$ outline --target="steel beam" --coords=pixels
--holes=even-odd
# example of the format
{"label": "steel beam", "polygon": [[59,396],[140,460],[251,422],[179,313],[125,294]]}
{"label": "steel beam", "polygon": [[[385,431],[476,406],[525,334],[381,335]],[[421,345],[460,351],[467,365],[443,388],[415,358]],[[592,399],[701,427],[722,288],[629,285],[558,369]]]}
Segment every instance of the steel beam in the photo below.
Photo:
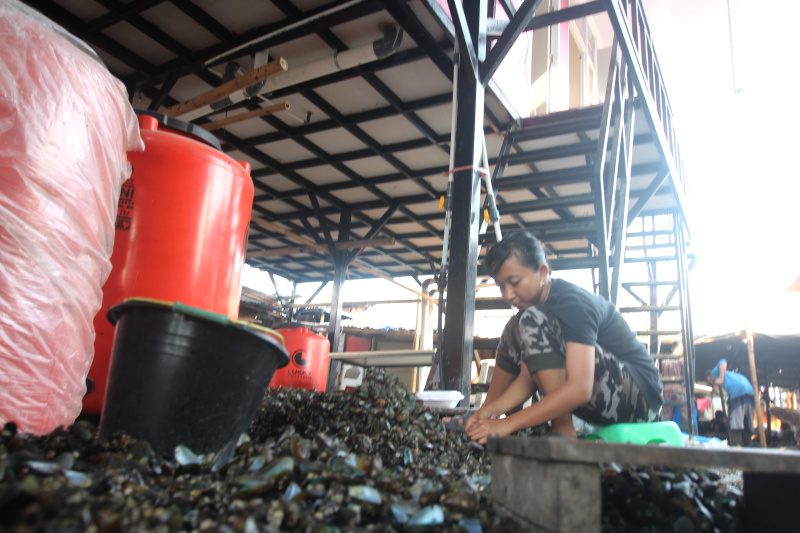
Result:
{"label": "steel beam", "polygon": [[662,168],[647,188],[639,198],[634,206],[629,210],[628,220],[632,221],[640,215],[648,201],[653,197],[669,176],[669,170],[667,166],[662,164]]}
{"label": "steel beam", "polygon": [[635,126],[635,121],[633,93],[633,85],[628,83],[628,98],[624,100],[624,118],[621,122],[621,140],[623,144],[620,151],[622,156],[621,167],[621,174],[618,179],[618,193],[611,226],[611,239],[613,252],[612,261],[613,271],[610,290],[610,300],[616,307],[621,278],[621,270],[623,257],[625,253],[629,209],[633,144],[633,133]]}
{"label": "steel beam", "polygon": [[615,42],[619,44],[624,59],[628,64],[638,96],[644,109],[649,128],[656,138],[656,146],[661,157],[669,167],[675,195],[684,219],[688,223],[688,218],[686,212],[686,204],[681,172],[682,162],[673,154],[671,144],[664,129],[664,124],[659,118],[658,108],[646,82],[648,78],[643,67],[631,33],[631,28],[622,4],[620,0],[602,0],[606,7],[610,21],[615,33]]}
{"label": "steel beam", "polygon": [[533,17],[542,0],[524,0],[522,4],[511,19],[508,26],[494,45],[484,61],[480,64],[479,68],[480,82],[485,85],[490,80],[505,57],[518,38],[525,30],[528,23]]}
{"label": "steel beam", "polygon": [[675,234],[678,269],[678,284],[680,297],[682,341],[684,352],[684,372],[686,387],[687,405],[690,422],[687,426],[689,430],[689,434],[693,435],[697,430],[694,424],[693,410],[694,402],[695,364],[695,357],[693,327],[689,292],[686,242],[687,234],[685,230],[685,220],[683,216],[676,213],[673,217],[673,223]]}
{"label": "steel beam", "polygon": [[452,22],[454,27],[458,45],[459,55],[463,58],[465,57],[469,59],[469,64],[465,63],[464,66],[469,66],[476,80],[480,80],[480,66],[485,56],[478,51],[482,49],[485,53],[486,38],[485,27],[485,21],[480,31],[476,32],[474,28],[469,27],[464,9],[461,3],[455,0],[447,0]]}
{"label": "steel beam", "polygon": [[599,260],[597,264],[598,272],[598,293],[606,299],[610,299],[610,286],[608,262],[608,236],[606,220],[605,181],[606,155],[611,126],[614,99],[619,70],[618,61],[618,46],[615,38],[612,44],[609,72],[599,138],[596,151],[594,176],[591,182],[591,188],[595,198],[594,204],[597,223],[596,234],[596,243]]}
{"label": "steel beam", "polygon": [[[344,336],[341,326],[343,300],[341,292],[346,278],[348,263],[347,264],[348,251],[334,251],[334,261],[335,267],[328,333],[331,352],[342,352],[344,345]],[[349,241],[351,214],[350,210],[343,210],[340,216],[338,241],[343,242]],[[341,361],[330,361],[326,392],[331,392],[335,390],[336,382],[341,366]]]}
{"label": "steel beam", "polygon": [[[478,242],[480,215],[480,176],[475,169],[481,165],[485,89],[478,81],[466,54],[458,53],[459,61],[456,69],[454,98],[455,120],[452,144],[452,169],[465,169],[455,172],[452,190],[452,221],[450,261],[450,274],[447,281],[447,301],[443,351],[440,355],[445,386],[449,390],[459,390],[465,397],[464,404],[469,405],[470,389],[469,370],[472,359],[475,297],[475,280],[477,276]],[[464,22],[469,31],[464,38],[471,40],[478,62],[484,58],[486,40],[485,36],[487,0],[465,0],[463,6]]]}

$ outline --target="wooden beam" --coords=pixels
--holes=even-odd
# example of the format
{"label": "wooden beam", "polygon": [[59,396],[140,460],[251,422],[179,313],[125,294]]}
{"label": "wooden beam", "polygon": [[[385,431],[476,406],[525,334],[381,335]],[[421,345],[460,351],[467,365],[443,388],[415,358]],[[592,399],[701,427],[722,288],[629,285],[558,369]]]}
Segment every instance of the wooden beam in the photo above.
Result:
{"label": "wooden beam", "polygon": [[287,101],[281,104],[277,104],[258,109],[232,116],[205,124],[199,126],[209,131],[220,129],[229,125],[259,117],[268,115],[290,109],[290,103]]}
{"label": "wooden beam", "polygon": [[[747,327],[745,333],[746,337],[748,358],[751,376],[751,382],[754,392],[755,407],[757,423],[758,423],[757,432],[761,448],[767,448],[762,410],[761,409],[761,396],[757,376],[757,370],[755,361],[754,346],[754,338],[752,333]],[[751,443],[742,443],[747,447]]]}
{"label": "wooden beam", "polygon": [[288,69],[288,62],[282,57],[274,61],[268,63],[241,76],[222,84],[214,89],[184,102],[170,107],[164,110],[163,113],[170,116],[177,117],[216,102],[230,95],[236,91],[250,86]]}
{"label": "wooden beam", "polygon": [[[248,258],[261,258],[275,256],[279,256],[319,251],[319,248],[308,246],[299,246],[295,247],[287,247],[246,253]],[[368,247],[381,246],[386,246],[395,244],[395,238],[382,238],[378,239],[357,240],[342,242],[337,242],[333,244],[334,248],[338,250],[361,249]]]}

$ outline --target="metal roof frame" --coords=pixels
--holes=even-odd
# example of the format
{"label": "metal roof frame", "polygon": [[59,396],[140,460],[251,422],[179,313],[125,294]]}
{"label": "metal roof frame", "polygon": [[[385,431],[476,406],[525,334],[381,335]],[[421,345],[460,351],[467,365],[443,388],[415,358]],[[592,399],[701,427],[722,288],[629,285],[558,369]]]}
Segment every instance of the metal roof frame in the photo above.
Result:
{"label": "metal roof frame", "polygon": [[[197,126],[288,101],[290,109],[214,130],[228,156],[250,162],[255,190],[247,263],[297,283],[379,277],[441,278],[447,212],[438,208],[440,197],[447,194],[451,154],[464,132],[453,131],[454,103],[459,104],[454,79],[467,70],[486,91],[469,142],[485,137],[502,232],[529,229],[543,239],[555,268],[593,268],[599,292],[614,300],[619,286],[628,224],[637,217],[665,214],[675,217],[678,240],[688,239],[689,227],[685,204],[686,180],[669,102],[641,3],[635,0],[595,0],[535,16],[539,1],[449,1],[450,10],[462,13],[452,20],[444,4],[433,0],[276,0],[267,2],[191,0],[25,0],[30,5],[96,49],[113,74],[125,83],[134,106],[160,112],[226,83],[226,67],[237,74],[287,55],[289,73],[326,58],[339,68],[337,59],[371,45],[376,56],[352,66],[323,72],[299,82],[248,98],[193,120]],[[607,17],[616,37],[605,104],[523,119],[492,76],[509,48],[521,33],[590,16]],[[475,274],[483,243],[493,243],[494,235],[481,232],[453,238],[450,266],[464,288]],[[403,40],[387,53],[377,51],[388,24],[402,31]],[[448,308],[465,319],[475,309],[468,290],[461,298],[448,300]],[[471,358],[470,339],[459,339],[450,350],[464,355],[455,365]],[[476,26],[463,17],[475,16],[475,2],[486,7]],[[689,316],[687,287],[683,283],[681,310]],[[485,186],[475,192],[486,207]],[[455,203],[476,200],[468,195]],[[457,70],[453,60],[464,59]]]}
{"label": "metal roof frame", "polygon": [[[226,153],[255,162],[252,175],[256,189],[253,214],[321,244],[326,243],[326,227],[333,240],[337,238],[339,212],[348,207],[352,213],[351,229],[354,240],[377,236],[394,238],[393,245],[363,249],[358,258],[389,277],[435,275],[440,265],[444,213],[434,207],[446,190],[446,179],[435,178],[448,170],[451,130],[430,124],[429,114],[435,114],[440,123],[452,103],[453,49],[458,37],[446,12],[433,0],[357,0],[326,2],[277,0],[270,2],[274,16],[241,32],[229,27],[201,3],[187,0],[97,0],[91,9],[66,0],[27,0],[31,5],[95,48],[128,88],[134,105],[157,111],[177,103],[190,87],[216,87],[222,82],[218,67],[228,58],[240,58],[259,49],[272,49],[313,37],[334,53],[350,49],[350,26],[359,21],[378,19],[398,24],[413,43],[385,58],[275,91],[269,98],[274,101],[298,98],[313,111],[312,120],[301,124],[277,114],[252,120],[251,129],[263,129],[261,133],[244,136],[234,127],[216,132]],[[510,230],[521,225],[516,216],[537,211],[564,214],[582,207],[588,193],[538,199],[524,194],[516,202],[513,193],[588,181],[591,165],[550,170],[538,169],[536,163],[590,155],[597,143],[587,140],[539,149],[532,148],[538,139],[599,128],[598,107],[521,120],[507,104],[501,89],[489,81],[484,131],[489,137],[490,165],[495,165],[502,140],[519,123],[526,127],[511,134],[515,143],[505,161],[507,169],[501,183],[503,201],[501,224]],[[512,23],[517,33],[582,16],[610,12],[625,56],[636,60],[634,38],[624,21],[622,2],[597,0],[545,15],[508,22],[492,19],[495,29],[486,39],[494,44],[483,77],[497,65],[501,48],[514,40],[508,30]],[[312,253],[290,257],[250,258],[248,263],[298,282],[331,280],[334,268],[328,254]],[[352,112],[340,109],[339,103],[322,93],[331,85],[350,86],[375,93],[384,105]],[[438,73],[437,88],[410,99],[392,86],[398,76],[386,76],[387,72],[408,73],[421,67],[427,73]],[[661,145],[673,143],[646,111],[655,106],[654,98],[637,86],[637,104],[650,128],[634,138],[634,144],[651,143],[661,153]],[[253,223],[248,251],[255,252],[300,244]],[[547,236],[579,237],[576,227],[582,217],[553,217],[548,224],[524,224]],[[680,208],[683,188],[661,184],[654,192],[642,187],[632,191],[633,199],[674,195]],[[415,134],[390,143],[371,133],[375,124],[414,130]],[[199,48],[187,42],[182,33],[169,30],[183,24],[208,34],[213,44]],[[308,156],[286,160],[275,156],[267,147],[288,141]],[[157,62],[124,43],[152,40],[166,59]],[[355,148],[336,151],[314,140],[346,134]],[[633,175],[656,175],[658,161],[633,162]],[[436,150],[441,157],[425,153],[434,164],[411,164],[401,155]],[[227,108],[228,116],[264,105],[257,98]],[[350,269],[350,278],[373,277],[366,272]],[[170,23],[157,18],[163,13],[182,18]],[[322,181],[308,175],[324,173],[337,177]],[[660,157],[668,167],[675,168],[674,157]],[[507,1],[498,6],[519,15]],[[241,9],[247,3],[231,2],[232,9]],[[210,121],[210,117],[193,121],[201,125]],[[271,184],[280,178],[281,188]]]}

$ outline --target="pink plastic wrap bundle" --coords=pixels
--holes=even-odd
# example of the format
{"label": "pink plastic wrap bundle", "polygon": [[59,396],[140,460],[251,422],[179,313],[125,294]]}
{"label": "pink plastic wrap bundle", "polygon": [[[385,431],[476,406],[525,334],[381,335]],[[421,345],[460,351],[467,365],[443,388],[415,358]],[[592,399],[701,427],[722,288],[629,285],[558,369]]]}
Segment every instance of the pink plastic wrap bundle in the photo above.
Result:
{"label": "pink plastic wrap bundle", "polygon": [[93,354],[93,319],[102,304],[101,288],[110,271],[116,209],[121,186],[131,173],[125,151],[143,149],[135,115],[128,102],[124,86],[110,74],[90,49],[39,14],[14,0],[0,0],[0,199],[0,422],[15,421],[22,432],[45,434],[59,426],[71,424],[80,413],[86,378]]}

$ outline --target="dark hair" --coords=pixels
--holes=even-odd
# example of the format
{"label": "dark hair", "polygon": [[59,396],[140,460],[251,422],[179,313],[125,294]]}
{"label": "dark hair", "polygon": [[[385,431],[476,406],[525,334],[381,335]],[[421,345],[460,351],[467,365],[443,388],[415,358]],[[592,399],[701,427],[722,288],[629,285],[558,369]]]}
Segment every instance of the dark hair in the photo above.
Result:
{"label": "dark hair", "polygon": [[533,235],[526,231],[519,231],[505,237],[489,249],[484,259],[484,266],[486,271],[493,277],[494,277],[507,259],[513,255],[523,264],[536,270],[542,265],[547,263],[546,255],[543,247],[540,241]]}

